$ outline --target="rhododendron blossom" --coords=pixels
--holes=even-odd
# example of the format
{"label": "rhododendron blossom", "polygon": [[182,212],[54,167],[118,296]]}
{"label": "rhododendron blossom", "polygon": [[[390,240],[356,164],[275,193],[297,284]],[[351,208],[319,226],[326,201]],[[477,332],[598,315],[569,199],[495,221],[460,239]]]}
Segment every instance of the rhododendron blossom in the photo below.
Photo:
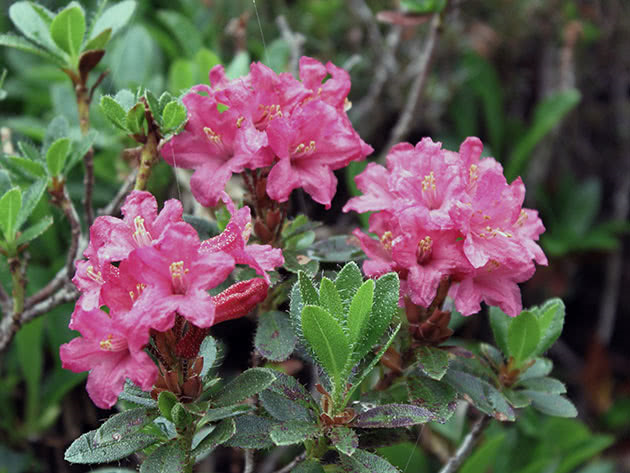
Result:
{"label": "rhododendron blossom", "polygon": [[[191,182],[192,193],[202,205],[215,206],[231,174],[250,169],[263,169],[268,174],[267,193],[270,198],[279,202],[287,201],[292,190],[302,188],[316,201],[329,208],[338,183],[332,171],[346,166],[349,162],[364,159],[373,149],[363,142],[352,126],[346,114],[347,96],[350,89],[350,79],[347,72],[329,63],[325,66],[311,58],[303,57],[300,61],[300,81],[287,73],[277,74],[262,63],[252,63],[249,75],[229,81],[225,76],[222,66],[215,66],[210,72],[211,87],[200,85],[195,87],[182,99],[188,110],[189,119],[184,131],[163,145],[160,153],[170,165],[195,169]],[[228,110],[218,111],[219,104],[226,106]],[[328,74],[332,76],[323,82]]]}
{"label": "rhododendron blossom", "polygon": [[544,229],[536,211],[522,208],[525,190],[520,178],[508,185],[501,166],[492,158],[480,159],[482,145],[479,139],[470,137],[462,143],[459,154],[441,149],[441,144],[425,138],[415,146],[405,143],[394,146],[387,157],[387,168],[372,163],[355,179],[363,195],[349,200],[343,211],[378,211],[370,217],[370,231],[380,238],[375,240],[356,229],[354,233],[369,259],[364,262],[364,271],[373,277],[392,270],[397,271],[401,279],[401,297],[408,297],[413,303],[425,307],[430,305],[442,280],[451,281],[449,293],[459,311],[466,315],[479,311],[481,300],[500,307],[511,316],[517,315],[521,309],[520,291],[517,284],[530,278],[535,270],[534,262],[546,265],[547,259],[536,242]]}
{"label": "rhododendron blossom", "polygon": [[[225,232],[204,243],[200,241],[196,230],[182,219],[182,207],[178,201],[168,200],[158,215],[156,199],[148,192],[132,191],[122,208],[123,218],[98,217],[91,228],[91,241],[84,254],[89,260],[76,262],[77,272],[73,280],[82,293],[70,321],[70,328],[79,331],[82,336],[61,347],[60,354],[64,367],[77,372],[89,370],[88,392],[98,407],[109,408],[114,404],[127,377],[147,391],[152,387],[158,375],[157,367],[145,351],[153,335],[170,331],[178,323],[189,323],[188,335],[181,338],[177,352],[194,358],[207,328],[216,323],[245,315],[266,297],[269,278],[266,272],[284,263],[281,252],[266,245],[247,245],[251,226],[249,208],[245,207],[237,211],[227,195],[222,195],[234,217]],[[213,297],[208,291],[226,280],[237,263],[251,265],[264,278],[244,281]]]}

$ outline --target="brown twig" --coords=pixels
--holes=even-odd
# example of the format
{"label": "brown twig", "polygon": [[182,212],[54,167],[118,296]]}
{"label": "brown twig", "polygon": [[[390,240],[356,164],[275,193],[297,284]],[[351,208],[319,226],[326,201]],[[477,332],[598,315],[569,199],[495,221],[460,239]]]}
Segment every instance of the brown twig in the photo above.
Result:
{"label": "brown twig", "polygon": [[489,417],[482,415],[472,426],[470,431],[466,436],[456,451],[438,473],[454,473],[468,456],[471,454],[474,447],[489,421]]}
{"label": "brown twig", "polygon": [[280,469],[275,471],[274,473],[286,473],[290,472],[293,468],[303,461],[306,457],[306,452],[303,452],[295,458],[291,462]]}
{"label": "brown twig", "polygon": [[243,473],[253,473],[254,471],[255,464],[254,459],[254,450],[250,449],[245,449],[244,452],[244,466]]}
{"label": "brown twig", "polygon": [[412,84],[406,99],[406,104],[396,124],[384,149],[386,152],[396,143],[403,139],[410,129],[412,120],[428,75],[429,67],[434,52],[441,23],[441,14],[437,13],[432,16],[422,52],[417,61],[417,74]]}

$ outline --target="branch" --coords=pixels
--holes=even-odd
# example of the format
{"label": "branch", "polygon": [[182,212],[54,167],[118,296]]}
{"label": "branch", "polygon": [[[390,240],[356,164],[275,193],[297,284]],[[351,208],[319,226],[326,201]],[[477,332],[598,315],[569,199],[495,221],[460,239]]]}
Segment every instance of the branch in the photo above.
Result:
{"label": "branch", "polygon": [[99,216],[108,215],[113,215],[117,213],[120,207],[122,202],[126,196],[132,189],[135,183],[137,177],[138,169],[134,169],[127,177],[125,181],[119,189],[116,195],[111,202],[109,202],[107,206],[103,208],[98,211]]}
{"label": "branch", "polygon": [[244,466],[243,473],[253,473],[255,465],[254,460],[254,450],[250,449],[245,449],[244,452],[244,461],[245,465]]}
{"label": "branch", "polygon": [[305,41],[305,38],[302,34],[293,32],[290,28],[288,23],[284,15],[281,15],[276,18],[276,23],[284,39],[288,44],[290,51],[289,70],[296,78],[299,71],[299,60],[302,55],[302,47]]}
{"label": "branch", "polygon": [[454,473],[464,461],[468,458],[489,420],[489,417],[482,415],[473,425],[470,431],[464,439],[459,447],[453,455],[438,473]]}
{"label": "branch", "polygon": [[411,126],[411,122],[428,75],[429,65],[435,49],[438,34],[441,24],[441,14],[435,13],[432,17],[428,32],[422,52],[418,59],[417,66],[417,74],[408,94],[405,107],[401,115],[392,132],[387,144],[384,149],[386,153],[395,144],[405,137]]}
{"label": "branch", "polygon": [[79,245],[79,241],[82,235],[79,217],[73,204],[69,196],[66,186],[64,186],[61,201],[59,204],[69,222],[71,230],[71,242],[66,261],[66,274],[68,277],[74,273],[75,263],[77,257]]}
{"label": "branch", "polygon": [[275,473],[288,473],[297,465],[303,461],[306,457],[306,452],[304,452],[298,456],[288,464],[282,468],[274,472]]}

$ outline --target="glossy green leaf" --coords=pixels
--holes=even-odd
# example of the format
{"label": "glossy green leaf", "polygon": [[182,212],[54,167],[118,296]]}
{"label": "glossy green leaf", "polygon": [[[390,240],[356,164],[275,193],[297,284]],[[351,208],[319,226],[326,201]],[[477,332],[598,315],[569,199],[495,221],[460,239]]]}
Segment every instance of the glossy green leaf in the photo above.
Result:
{"label": "glossy green leaf", "polygon": [[26,221],[32,214],[36,206],[42,197],[46,189],[47,184],[47,180],[43,179],[39,179],[28,186],[22,194],[22,205],[18,217],[16,225],[16,229],[21,228]]}
{"label": "glossy green leaf", "polygon": [[302,330],[305,338],[315,354],[319,362],[334,381],[337,389],[341,389],[346,380],[342,379],[344,367],[350,353],[350,346],[347,338],[340,325],[333,316],[324,309],[318,306],[310,305],[306,305],[302,312]]}
{"label": "glossy green leaf", "polygon": [[259,395],[260,403],[271,416],[280,421],[299,420],[311,423],[315,418],[315,412],[318,411],[318,407],[310,394],[295,378],[279,372],[276,379],[273,384]]}
{"label": "glossy green leaf", "polygon": [[206,378],[210,370],[213,366],[216,360],[218,350],[216,342],[214,338],[208,335],[203,341],[200,347],[199,354],[203,359],[203,366],[200,375],[202,379]]}
{"label": "glossy green leaf", "polygon": [[83,49],[87,51],[97,50],[104,49],[111,37],[113,29],[109,28],[104,30],[99,34],[93,38],[88,41],[85,45]]}
{"label": "glossy green leaf", "polygon": [[408,393],[409,402],[421,407],[431,414],[430,420],[436,422],[443,423],[450,419],[456,408],[457,393],[450,385],[422,376],[408,376],[406,386]]}
{"label": "glossy green leaf", "polygon": [[535,391],[547,393],[552,394],[562,394],[566,393],[566,388],[564,384],[560,381],[554,378],[548,377],[539,377],[535,378],[531,378],[518,383],[519,385],[524,387],[525,389]]}
{"label": "glossy green leaf", "polygon": [[509,159],[505,172],[506,177],[509,182],[526,171],[528,161],[537,144],[562,121],[567,114],[580,103],[581,95],[577,89],[569,89],[560,91],[542,101],[542,102],[536,105],[531,126],[526,133],[515,145]]}
{"label": "glossy green leaf", "polygon": [[26,229],[21,233],[16,242],[18,246],[31,241],[35,239],[45,232],[53,223],[53,219],[51,216],[47,216],[37,222]]}
{"label": "glossy green leaf", "polygon": [[226,443],[226,445],[235,447],[257,449],[268,448],[274,445],[270,437],[270,430],[279,423],[264,417],[252,415],[238,416],[234,420],[236,427],[236,433]]}
{"label": "glossy green leaf", "polygon": [[291,355],[295,347],[297,340],[292,328],[291,323],[285,313],[277,311],[263,313],[259,318],[258,327],[255,338],[255,346],[259,353],[265,358],[274,361],[284,361]]}
{"label": "glossy green leaf", "polygon": [[435,347],[427,345],[423,345],[417,349],[416,354],[417,354],[418,366],[422,372],[431,378],[437,380],[443,379],[442,378],[448,369],[450,358],[449,353],[445,350]]}
{"label": "glossy green leaf", "polygon": [[535,311],[537,318],[541,334],[540,341],[535,351],[535,355],[539,356],[548,350],[559,337],[563,329],[565,314],[565,305],[561,299],[555,298],[547,301],[539,308]]}
{"label": "glossy green leaf", "polygon": [[536,349],[541,339],[541,333],[536,316],[529,311],[525,311],[511,321],[508,330],[508,338],[507,338],[509,353],[514,358],[517,363],[521,363],[530,357],[535,355]]}
{"label": "glossy green leaf", "polygon": [[553,364],[550,359],[542,358],[536,358],[533,365],[529,366],[519,377],[519,383],[527,379],[536,378],[549,375],[553,368]]}
{"label": "glossy green leaf", "polygon": [[5,240],[12,242],[15,238],[15,234],[18,229],[17,225],[18,217],[22,204],[22,193],[19,187],[14,187],[3,195],[0,199],[0,229],[4,235]]}
{"label": "glossy green leaf", "polygon": [[363,412],[356,417],[352,423],[352,427],[365,428],[395,428],[406,427],[419,424],[423,424],[431,420],[433,417],[430,412],[422,407],[416,405],[394,404],[389,404],[376,407]]}
{"label": "glossy green leaf", "polygon": [[126,124],[126,116],[127,114],[124,108],[113,98],[106,95],[101,98],[100,104],[101,110],[111,123],[121,130],[127,131]]}
{"label": "glossy green leaf", "polygon": [[85,15],[81,7],[75,4],[72,6],[67,7],[55,16],[50,26],[50,33],[52,38],[56,44],[73,58],[78,57],[86,28]]}
{"label": "glossy green leaf", "polygon": [[192,453],[196,457],[209,454],[218,446],[226,442],[232,438],[236,432],[236,424],[234,419],[225,419],[220,422],[195,448]]}
{"label": "glossy green leaf", "polygon": [[155,449],[142,463],[140,469],[140,473],[184,473],[188,470],[185,468],[186,456],[186,447],[180,439],[173,439]]}
{"label": "glossy green leaf", "polygon": [[20,168],[31,176],[35,178],[40,178],[47,177],[47,171],[45,167],[37,161],[34,161],[30,159],[17,156],[9,156],[8,159],[14,164]]}
{"label": "glossy green leaf", "polygon": [[59,176],[61,175],[70,150],[71,143],[69,138],[60,138],[51,144],[46,154],[46,162],[50,176]]}
{"label": "glossy green leaf", "polygon": [[497,347],[507,356],[509,355],[508,342],[508,329],[512,318],[503,312],[502,312],[500,308],[492,306],[489,310],[490,324]]}
{"label": "glossy green leaf", "polygon": [[310,424],[303,421],[293,420],[278,424],[272,427],[270,431],[270,436],[274,444],[278,446],[284,446],[302,443],[306,440],[315,438],[322,434],[321,428],[316,424]]}
{"label": "glossy green leaf", "polygon": [[145,135],[144,125],[146,120],[145,117],[145,111],[144,104],[138,103],[131,107],[128,111],[125,118],[126,128],[130,133],[134,134]]}
{"label": "glossy green leaf", "polygon": [[346,471],[354,473],[399,473],[399,470],[384,459],[376,455],[360,449],[357,449],[352,456],[342,455],[340,457],[342,465]]}
{"label": "glossy green leaf", "polygon": [[157,402],[159,410],[162,416],[171,421],[173,420],[171,414],[173,408],[178,402],[177,397],[172,392],[168,391],[163,391],[159,393]]}
{"label": "glossy green leaf", "polygon": [[208,409],[202,419],[205,422],[215,422],[224,419],[244,414],[250,412],[253,408],[253,406],[242,404],[237,405]]}
{"label": "glossy green leaf", "polygon": [[532,400],[532,406],[541,412],[547,415],[561,417],[576,417],[578,413],[573,403],[564,397],[558,394],[551,394],[543,392],[530,390],[522,390],[521,393]]}
{"label": "glossy green leaf", "polygon": [[531,400],[528,396],[523,395],[521,391],[517,391],[510,389],[503,389],[502,392],[506,399],[512,407],[519,409],[531,405]]}
{"label": "glossy green leaf", "polygon": [[359,440],[357,434],[351,429],[345,426],[334,426],[326,433],[335,449],[337,449],[342,454],[350,456],[355,452],[359,445]]}
{"label": "glossy green leaf", "polygon": [[245,371],[225,386],[213,396],[213,405],[217,407],[227,406],[236,404],[260,392],[272,384],[275,380],[275,376],[272,370],[261,368],[252,368]]}
{"label": "glossy green leaf", "polygon": [[167,104],[164,108],[162,115],[162,125],[165,130],[176,130],[185,124],[187,117],[187,113],[186,109],[183,104],[177,101],[172,101]]}
{"label": "glossy green leaf", "polygon": [[118,31],[126,25],[131,18],[136,8],[136,2],[132,0],[126,0],[124,1],[118,2],[106,10],[103,14],[99,16],[91,27],[89,37],[90,41],[101,35],[106,30],[111,29],[111,36],[115,35]]}
{"label": "glossy green leaf", "polygon": [[360,339],[361,335],[365,332],[364,327],[367,323],[368,318],[370,314],[374,297],[374,289],[375,285],[374,280],[370,279],[364,282],[355,295],[350,306],[347,319],[348,337],[351,345],[356,344]]}
{"label": "glossy green leaf", "polygon": [[328,277],[323,277],[320,284],[319,295],[319,302],[320,306],[327,310],[342,326],[346,326],[345,310],[338,291],[333,282]]}

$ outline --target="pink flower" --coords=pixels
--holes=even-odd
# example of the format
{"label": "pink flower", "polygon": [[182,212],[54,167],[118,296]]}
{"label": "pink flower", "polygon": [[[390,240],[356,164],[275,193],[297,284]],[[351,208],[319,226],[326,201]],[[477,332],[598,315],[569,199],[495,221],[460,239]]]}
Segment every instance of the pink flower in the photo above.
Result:
{"label": "pink flower", "polygon": [[[125,379],[128,378],[144,390],[150,390],[158,375],[157,367],[146,353],[140,349],[130,349],[128,337],[137,336],[124,329],[115,319],[99,309],[88,311],[81,311],[77,313],[73,327],[83,335],[60,347],[60,355],[63,368],[76,372],[89,371],[87,386],[88,394],[97,406],[104,409],[109,409],[116,403],[118,396],[123,389]],[[134,342],[142,346],[147,344],[148,338],[142,343]]]}
{"label": "pink flower", "polygon": [[267,130],[270,146],[279,159],[268,174],[267,193],[272,199],[282,202],[287,200],[292,190],[301,187],[317,202],[330,208],[332,198],[335,194],[337,181],[332,171],[347,165],[350,161],[363,159],[368,153],[358,136],[338,112],[331,106],[319,100],[314,100],[299,108],[288,118],[283,117],[273,120]]}
{"label": "pink flower", "polygon": [[[349,104],[347,97],[351,87],[351,81],[348,72],[340,68],[329,62],[324,66],[318,61],[310,57],[302,56],[299,62],[299,74],[303,84],[311,93],[310,98],[315,98],[320,99],[336,108],[343,113]],[[331,76],[324,82],[323,82],[327,75]]]}
{"label": "pink flower", "polygon": [[227,193],[223,192],[221,197],[231,215],[231,220],[221,234],[201,243],[201,252],[205,253],[221,251],[230,255],[234,260],[236,264],[243,264],[251,267],[269,283],[270,279],[267,273],[285,262],[281,250],[273,248],[269,245],[247,244],[252,231],[251,216],[250,208],[246,206],[238,210]]}
{"label": "pink flower", "polygon": [[190,226],[182,222],[170,225],[160,241],[154,245],[138,249],[131,254],[128,261],[128,269],[131,276],[144,285],[141,295],[126,319],[126,324],[134,324],[140,327],[151,327],[163,331],[173,326],[176,312],[198,327],[203,328],[211,326],[214,322],[215,308],[208,290],[222,283],[234,269],[234,259],[224,252],[200,253],[200,243],[196,231]]}
{"label": "pink flower", "polygon": [[202,96],[194,91],[184,96],[183,101],[188,110],[189,119],[183,132],[165,143],[161,149],[162,156],[171,166],[196,169],[191,180],[191,188],[194,196],[204,206],[215,206],[220,198],[220,194],[233,173],[242,172],[246,167],[255,168],[271,164],[272,157],[266,149],[267,141],[266,135],[255,128],[251,122],[242,116],[240,112],[231,108],[222,112],[217,109],[218,102],[214,97]]}

